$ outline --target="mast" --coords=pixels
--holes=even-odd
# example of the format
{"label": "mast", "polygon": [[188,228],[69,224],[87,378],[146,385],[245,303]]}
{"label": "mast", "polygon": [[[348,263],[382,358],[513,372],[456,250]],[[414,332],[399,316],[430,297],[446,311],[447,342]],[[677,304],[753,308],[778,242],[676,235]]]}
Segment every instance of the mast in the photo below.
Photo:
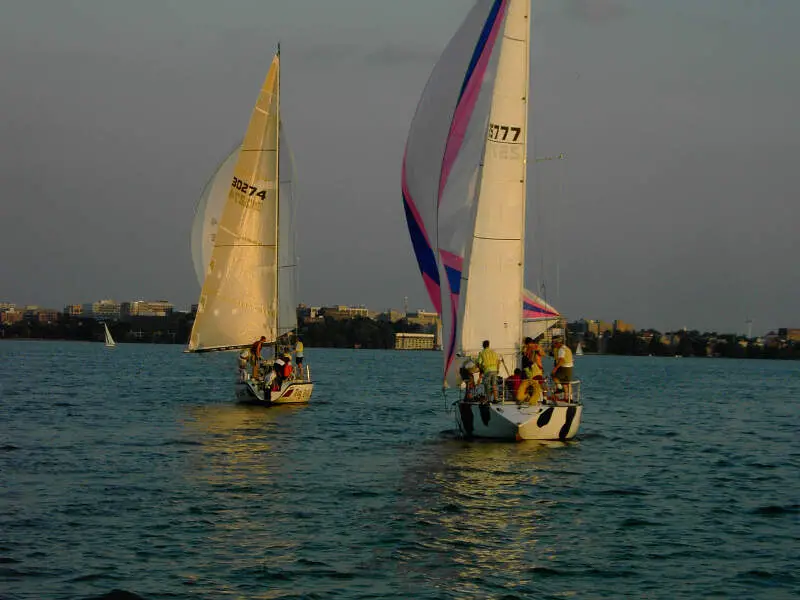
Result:
{"label": "mast", "polygon": [[[529,131],[528,127],[529,123],[530,91],[530,40],[532,33],[531,0],[525,0],[525,12],[524,19],[526,24],[527,32],[525,36],[524,66],[525,80],[525,95],[523,99],[524,109],[523,130],[525,134],[522,150],[522,185],[523,197],[521,214],[522,230],[522,242],[520,246],[520,263],[523,267],[520,272],[521,282],[521,290],[525,290],[525,255],[527,192],[527,160]],[[524,321],[523,311],[520,311],[520,322]],[[522,335],[518,341],[521,347]],[[520,326],[520,335],[523,331]]]}
{"label": "mast", "polygon": [[276,84],[276,136],[276,161],[275,184],[276,204],[275,225],[275,312],[274,316],[276,337],[275,342],[274,358],[278,359],[278,342],[280,335],[280,321],[279,317],[280,307],[279,296],[280,292],[279,288],[280,260],[280,254],[279,250],[280,242],[280,233],[279,229],[280,217],[280,135],[281,123],[280,100],[280,80],[281,76],[280,53],[280,42],[278,42],[276,54],[278,61],[278,66]]}

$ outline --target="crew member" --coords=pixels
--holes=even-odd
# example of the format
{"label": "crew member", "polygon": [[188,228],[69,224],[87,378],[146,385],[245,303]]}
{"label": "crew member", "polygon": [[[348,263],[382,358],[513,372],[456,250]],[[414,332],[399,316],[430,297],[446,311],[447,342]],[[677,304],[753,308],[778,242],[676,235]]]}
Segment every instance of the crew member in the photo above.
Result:
{"label": "crew member", "polygon": [[253,379],[257,378],[258,374],[258,369],[261,358],[261,354],[263,346],[266,342],[266,336],[262,336],[251,345],[250,350],[251,359],[253,362]]}
{"label": "crew member", "polygon": [[499,364],[504,360],[495,351],[491,349],[489,340],[484,340],[482,345],[483,349],[478,356],[477,363],[483,376],[484,388],[488,400],[496,403],[498,399],[497,382]]}

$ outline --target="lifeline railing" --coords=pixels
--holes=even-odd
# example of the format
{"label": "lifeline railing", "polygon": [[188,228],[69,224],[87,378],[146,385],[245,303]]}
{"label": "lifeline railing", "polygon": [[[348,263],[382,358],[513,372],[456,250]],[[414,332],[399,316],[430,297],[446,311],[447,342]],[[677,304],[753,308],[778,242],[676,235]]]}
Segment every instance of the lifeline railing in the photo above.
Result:
{"label": "lifeline railing", "polygon": [[[573,380],[566,384],[556,382],[549,378],[545,380],[523,380],[520,386],[530,386],[531,394],[524,401],[517,401],[507,381],[499,378],[497,382],[497,396],[499,403],[537,403],[541,402],[546,404],[561,403],[582,404],[581,380]],[[486,390],[483,380],[472,388],[472,400],[479,400],[490,397],[490,390]],[[530,381],[535,381],[538,385],[538,390],[529,384]],[[532,394],[537,394],[538,398],[534,398]],[[465,395],[464,399],[468,399]]]}

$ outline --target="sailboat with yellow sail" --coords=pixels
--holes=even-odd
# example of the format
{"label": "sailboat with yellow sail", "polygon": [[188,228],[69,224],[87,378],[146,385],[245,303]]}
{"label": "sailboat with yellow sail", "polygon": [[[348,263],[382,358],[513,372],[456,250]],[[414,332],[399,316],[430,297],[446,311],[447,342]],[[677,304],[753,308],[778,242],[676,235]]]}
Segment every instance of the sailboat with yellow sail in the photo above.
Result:
{"label": "sailboat with yellow sail", "polygon": [[267,364],[258,357],[247,356],[249,346],[264,336],[277,364],[287,355],[296,327],[297,260],[295,253],[295,207],[293,165],[280,115],[280,52],[278,48],[255,105],[242,144],[222,164],[206,187],[195,217],[192,238],[192,255],[202,287],[187,353],[239,350],[236,395],[239,400],[267,404],[303,403],[309,401],[314,387],[308,367],[278,373],[271,360]]}

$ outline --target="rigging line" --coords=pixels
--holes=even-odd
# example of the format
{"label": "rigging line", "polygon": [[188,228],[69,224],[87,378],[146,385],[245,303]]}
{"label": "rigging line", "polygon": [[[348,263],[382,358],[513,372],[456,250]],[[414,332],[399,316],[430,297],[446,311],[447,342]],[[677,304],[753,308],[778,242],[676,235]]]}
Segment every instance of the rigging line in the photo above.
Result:
{"label": "rigging line", "polygon": [[486,236],[474,235],[473,238],[478,239],[494,241],[519,241],[522,239],[518,237],[512,238],[508,238],[492,237]]}

